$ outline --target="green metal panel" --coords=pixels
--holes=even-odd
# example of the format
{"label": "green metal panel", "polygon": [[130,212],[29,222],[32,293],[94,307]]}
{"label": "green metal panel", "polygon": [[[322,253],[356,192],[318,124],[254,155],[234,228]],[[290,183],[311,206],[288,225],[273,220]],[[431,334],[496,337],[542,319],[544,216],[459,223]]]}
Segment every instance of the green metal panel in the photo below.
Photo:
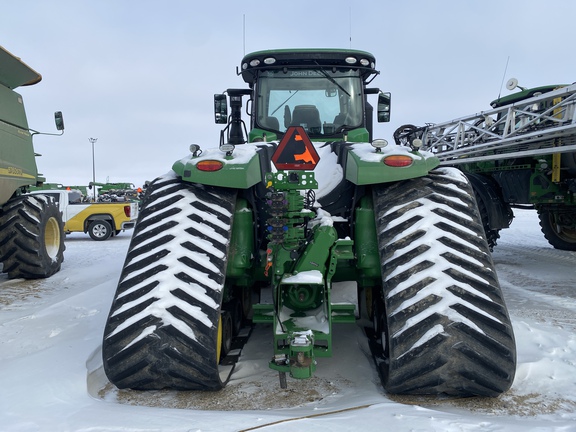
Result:
{"label": "green metal panel", "polygon": [[0,205],[4,205],[18,188],[30,185],[35,185],[38,175],[31,134],[28,129],[24,107],[21,96],[17,93],[3,86],[0,86]]}
{"label": "green metal panel", "polygon": [[263,141],[263,136],[266,135],[266,141],[274,141],[279,139],[277,135],[274,133],[270,131],[257,128],[253,128],[249,133],[248,141],[251,142],[258,142]]}
{"label": "green metal panel", "polygon": [[551,181],[549,177],[540,171],[534,171],[530,178],[530,202],[534,204],[551,204],[572,205],[576,205],[575,195],[569,188],[565,182],[556,183]]}
{"label": "green metal panel", "polygon": [[253,264],[254,238],[253,232],[254,230],[253,212],[246,200],[239,198],[236,204],[236,208],[233,221],[231,241],[228,256],[227,273],[227,277],[234,277],[237,284],[239,278],[242,285],[248,285],[250,277],[249,272]]}
{"label": "green metal panel", "polygon": [[375,217],[371,195],[367,194],[361,200],[359,205],[355,211],[355,222],[354,227],[356,259],[360,282],[361,285],[372,285],[380,283],[381,279],[381,266],[377,241],[377,234],[375,221]]}
{"label": "green metal panel", "polygon": [[523,90],[519,92],[494,100],[489,104],[494,108],[499,107],[515,103],[543,93],[546,93],[557,89],[563,87],[568,86],[565,84],[558,84],[554,85],[550,85],[537,87]]}
{"label": "green metal panel", "polygon": [[[240,146],[233,152],[232,156],[225,156],[225,153],[217,150],[207,151],[206,155],[202,155],[195,157],[191,155],[174,163],[172,169],[181,177],[183,181],[208,185],[241,189],[247,189],[262,181],[259,158],[257,154],[254,146],[244,145],[246,146]],[[202,171],[197,168],[198,162],[207,160],[212,160],[222,162],[222,168],[216,171]]]}
{"label": "green metal panel", "polygon": [[348,131],[347,130],[347,134],[346,141],[350,142],[361,143],[368,143],[369,141],[369,134],[367,129],[365,128],[357,128],[359,129],[355,129]]}
{"label": "green metal panel", "polygon": [[[405,147],[395,146],[384,148],[382,152],[378,153],[367,143],[354,145],[349,151],[346,166],[346,178],[353,183],[359,185],[363,185],[384,183],[425,176],[430,171],[439,165],[438,159],[432,155],[415,152],[410,152]],[[404,167],[391,167],[384,164],[383,161],[387,156],[394,156],[397,155],[403,155],[412,157],[413,162],[410,166]]]}
{"label": "green metal panel", "polygon": [[23,130],[23,132],[17,131],[12,131],[13,134],[20,136],[29,136],[28,127],[22,96],[16,92],[11,90],[10,89],[0,85],[0,122],[9,124]]}

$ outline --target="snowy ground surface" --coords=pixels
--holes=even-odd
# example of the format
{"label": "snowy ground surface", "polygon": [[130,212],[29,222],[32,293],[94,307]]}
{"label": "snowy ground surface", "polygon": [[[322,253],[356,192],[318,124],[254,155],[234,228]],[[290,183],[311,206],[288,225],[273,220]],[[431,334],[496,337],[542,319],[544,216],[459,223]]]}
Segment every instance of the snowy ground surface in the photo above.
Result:
{"label": "snowy ground surface", "polygon": [[257,325],[227,388],[217,393],[119,391],[108,384],[100,368],[99,348],[105,322],[130,238],[130,231],[105,242],[94,242],[86,235],[74,234],[67,237],[63,270],[50,279],[38,281],[10,280],[0,274],[0,431],[115,431],[122,432],[159,431],[231,431],[248,430],[271,431],[289,430],[310,431],[388,430],[403,431],[571,431],[576,429],[576,252],[555,251],[542,237],[534,211],[517,211],[511,229],[503,231],[494,258],[512,319],[518,346],[518,369],[512,389],[497,399],[458,399],[395,397],[386,394],[381,387],[360,327],[353,325],[338,325],[335,329],[334,357],[320,360],[316,376],[307,382],[288,379],[288,390],[279,389],[277,374],[266,366],[272,351],[269,328]]}

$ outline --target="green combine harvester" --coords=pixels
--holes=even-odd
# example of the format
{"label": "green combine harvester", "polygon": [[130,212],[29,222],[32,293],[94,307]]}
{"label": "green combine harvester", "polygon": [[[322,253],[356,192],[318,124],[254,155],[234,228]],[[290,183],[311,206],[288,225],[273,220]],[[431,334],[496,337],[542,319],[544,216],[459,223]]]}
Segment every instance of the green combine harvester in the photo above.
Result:
{"label": "green combine harvester", "polygon": [[[41,75],[12,54],[0,46],[0,256],[1,270],[11,278],[21,278],[32,279],[49,277],[60,270],[64,257],[64,235],[62,218],[57,204],[47,195],[26,195],[32,190],[42,187],[46,179],[38,172],[36,157],[41,156],[34,151],[33,136],[41,133],[29,128],[22,96],[14,90],[21,86],[35,85],[41,81]],[[62,112],[55,112],[56,129],[63,132],[64,126]]]}
{"label": "green combine harvester", "polygon": [[[266,50],[244,56],[239,73],[248,87],[214,95],[215,121],[225,125],[218,145],[190,145],[190,154],[174,163],[170,171],[148,185],[105,328],[103,342],[104,371],[117,388],[219,390],[228,382],[247,336],[246,328],[269,326],[273,345],[268,366],[278,371],[281,388],[288,386],[287,378],[308,379],[333,352],[335,323],[362,324],[384,387],[389,393],[496,396],[510,388],[515,374],[516,354],[512,327],[497,278],[472,188],[464,175],[456,168],[439,168],[439,160],[432,153],[420,151],[420,140],[398,146],[373,137],[373,116],[382,123],[390,120],[391,95],[369,85],[378,74],[373,55],[364,51],[337,49]],[[354,286],[355,300],[342,302],[339,290]],[[250,128],[241,120],[244,97]],[[371,95],[378,101],[375,110],[368,100]]]}

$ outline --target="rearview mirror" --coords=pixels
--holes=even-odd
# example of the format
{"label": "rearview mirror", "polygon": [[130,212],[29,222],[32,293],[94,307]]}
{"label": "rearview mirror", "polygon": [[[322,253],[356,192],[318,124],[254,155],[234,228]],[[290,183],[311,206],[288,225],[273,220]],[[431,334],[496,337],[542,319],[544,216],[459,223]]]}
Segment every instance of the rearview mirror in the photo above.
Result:
{"label": "rearview mirror", "polygon": [[225,94],[214,94],[214,102],[215,124],[226,124],[228,119],[227,108],[227,99]]}
{"label": "rearview mirror", "polygon": [[377,118],[378,122],[390,122],[391,100],[391,92],[380,92],[378,98],[377,114]]}
{"label": "rearview mirror", "polygon": [[335,97],[337,94],[337,89],[334,87],[328,87],[325,91],[325,96],[328,97]]}
{"label": "rearview mirror", "polygon": [[64,129],[64,122],[62,112],[58,111],[59,112],[55,112],[55,119],[56,129],[60,131],[63,131]]}

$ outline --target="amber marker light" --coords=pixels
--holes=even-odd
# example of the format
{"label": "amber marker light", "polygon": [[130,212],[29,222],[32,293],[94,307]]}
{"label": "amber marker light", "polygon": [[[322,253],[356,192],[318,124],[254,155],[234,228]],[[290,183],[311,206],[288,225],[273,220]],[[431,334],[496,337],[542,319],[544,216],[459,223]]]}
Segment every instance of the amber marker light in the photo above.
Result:
{"label": "amber marker light", "polygon": [[213,172],[222,169],[223,165],[224,165],[221,161],[215,160],[203,160],[198,162],[196,166],[198,170],[208,172]]}
{"label": "amber marker light", "polygon": [[384,164],[391,167],[405,167],[409,166],[413,163],[413,159],[409,156],[401,155],[392,155],[384,158],[383,161]]}

